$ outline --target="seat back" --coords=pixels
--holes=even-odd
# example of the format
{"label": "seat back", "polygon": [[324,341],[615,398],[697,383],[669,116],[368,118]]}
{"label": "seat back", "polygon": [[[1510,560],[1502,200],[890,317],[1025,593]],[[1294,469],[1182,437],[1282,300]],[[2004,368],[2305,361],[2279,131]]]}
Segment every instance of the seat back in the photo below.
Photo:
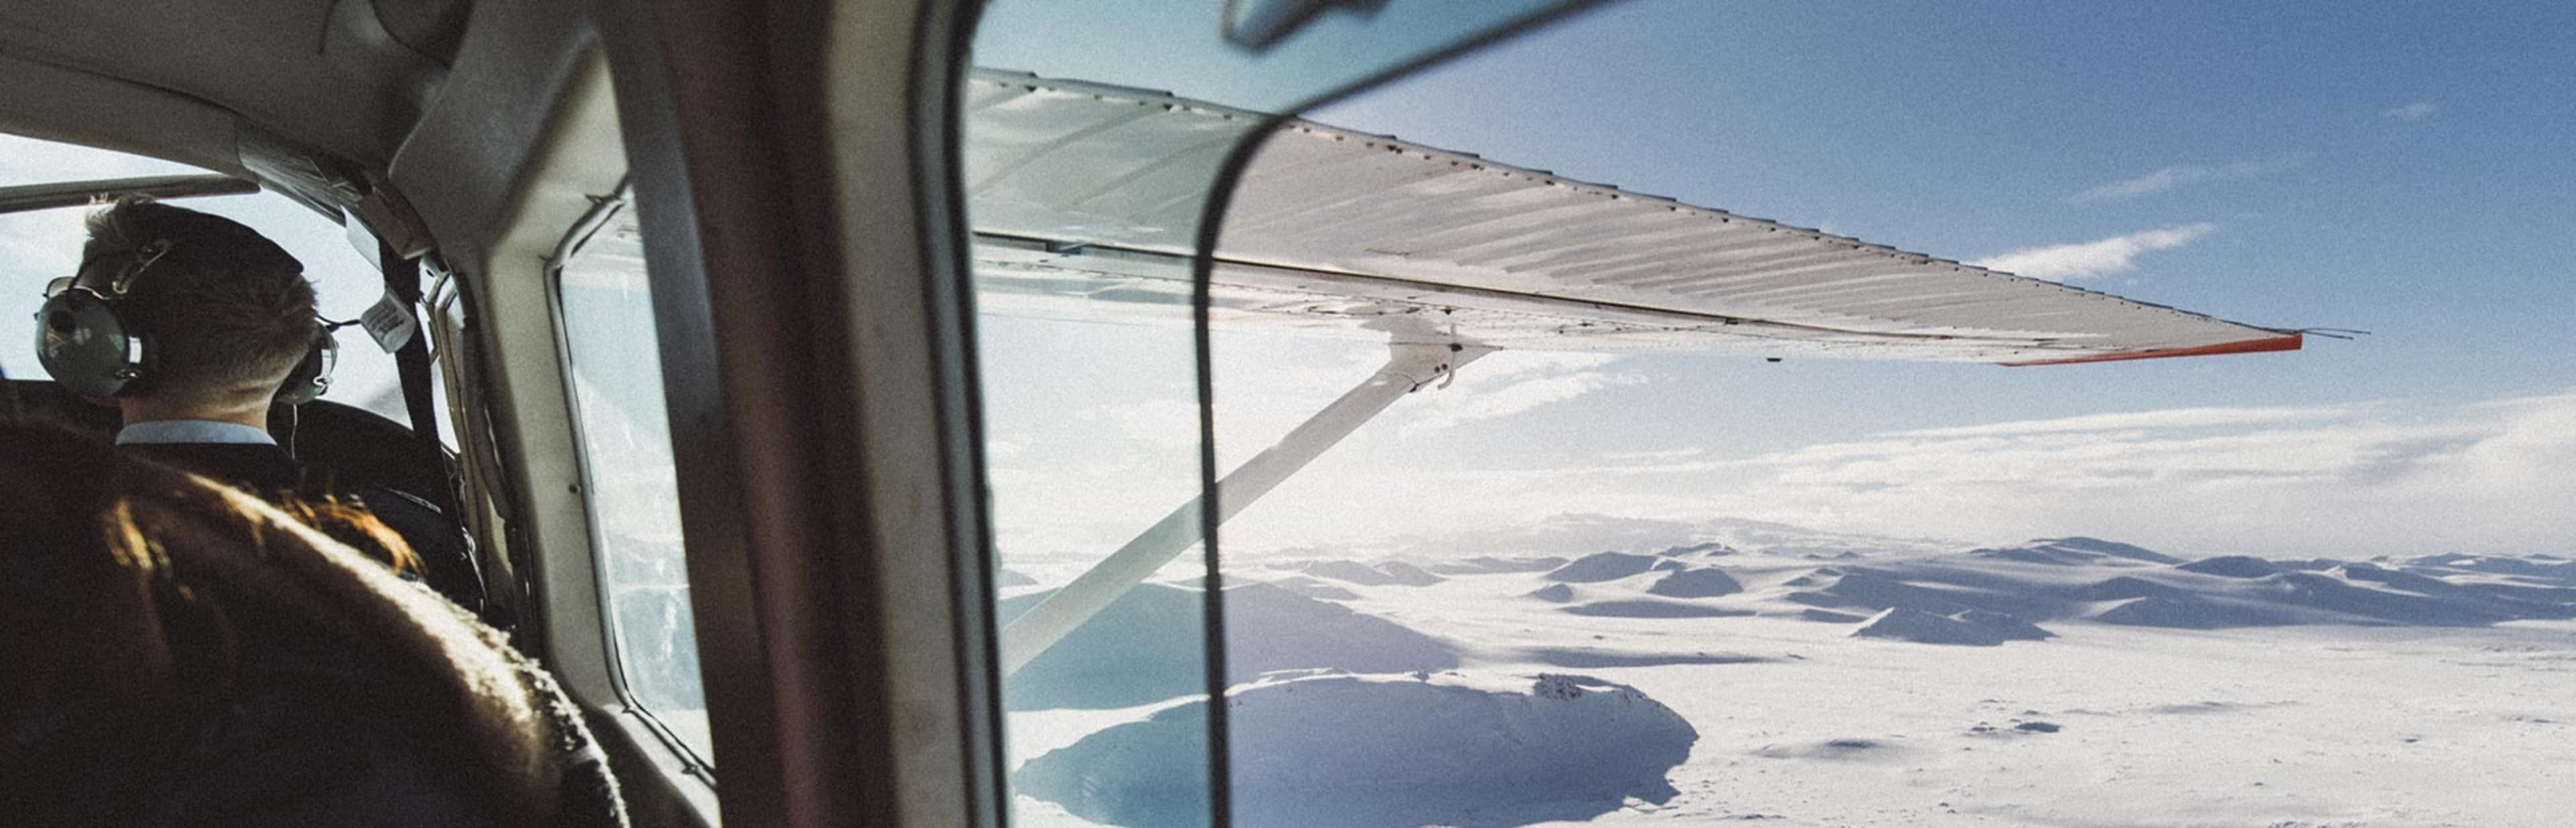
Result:
{"label": "seat back", "polygon": [[[308,468],[324,472],[342,488],[389,488],[435,504],[444,500],[433,494],[447,488],[447,471],[422,461],[410,429],[381,415],[341,403],[317,400],[291,410],[281,408],[271,414],[270,431]],[[8,390],[16,399],[21,415],[105,440],[111,438],[122,423],[116,408],[96,405],[48,380],[7,380]]]}

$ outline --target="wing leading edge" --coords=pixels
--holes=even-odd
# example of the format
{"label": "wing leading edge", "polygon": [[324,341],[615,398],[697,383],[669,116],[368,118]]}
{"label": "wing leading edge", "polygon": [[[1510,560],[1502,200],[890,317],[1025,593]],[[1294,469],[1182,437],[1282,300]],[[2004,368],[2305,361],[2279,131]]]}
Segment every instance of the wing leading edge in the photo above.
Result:
{"label": "wing leading edge", "polygon": [[[1228,320],[1406,342],[1463,342],[1512,349],[1699,351],[1753,355],[2054,364],[2297,349],[2301,334],[2239,323],[1483,160],[1474,156],[1289,118],[1279,124],[1237,184],[1210,283],[1215,313]],[[1143,90],[980,70],[969,84],[966,174],[975,201],[973,253],[987,311],[1044,316],[1115,314],[1122,303],[1187,303],[1192,227],[1211,160],[1268,117]]]}

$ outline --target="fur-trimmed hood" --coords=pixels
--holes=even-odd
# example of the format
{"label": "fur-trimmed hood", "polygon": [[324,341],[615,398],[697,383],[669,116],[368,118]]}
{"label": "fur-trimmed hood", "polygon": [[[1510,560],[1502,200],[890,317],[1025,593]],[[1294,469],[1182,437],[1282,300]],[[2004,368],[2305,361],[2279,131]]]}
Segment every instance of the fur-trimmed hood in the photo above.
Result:
{"label": "fur-trimmed hood", "polygon": [[[615,786],[579,712],[544,671],[464,610],[306,523],[248,494],[60,432],[0,426],[0,596],[0,738],[0,771],[9,781],[0,808],[79,820],[194,822],[199,808],[255,817],[264,808],[363,817],[375,808],[458,812],[404,815],[426,824],[625,825]],[[347,790],[243,791],[230,782],[250,756],[279,773],[311,771],[309,785]]]}

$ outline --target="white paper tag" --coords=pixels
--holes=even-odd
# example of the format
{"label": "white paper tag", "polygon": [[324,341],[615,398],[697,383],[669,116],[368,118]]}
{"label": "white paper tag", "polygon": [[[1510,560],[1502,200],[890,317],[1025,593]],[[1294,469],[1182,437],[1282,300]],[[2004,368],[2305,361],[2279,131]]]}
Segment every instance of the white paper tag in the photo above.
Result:
{"label": "white paper tag", "polygon": [[394,353],[410,342],[418,330],[418,323],[409,305],[397,298],[389,288],[381,299],[362,313],[360,320],[362,326],[385,353]]}

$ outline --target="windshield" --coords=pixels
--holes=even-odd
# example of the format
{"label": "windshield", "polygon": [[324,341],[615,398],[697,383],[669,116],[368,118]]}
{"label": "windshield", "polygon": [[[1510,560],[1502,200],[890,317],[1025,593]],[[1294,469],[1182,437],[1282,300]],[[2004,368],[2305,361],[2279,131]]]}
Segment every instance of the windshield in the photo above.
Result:
{"label": "windshield", "polygon": [[[284,197],[265,192],[247,195],[183,199],[174,204],[239,221],[278,243],[306,265],[306,278],[314,283],[320,315],[333,320],[353,320],[383,296],[383,280],[352,247],[343,228]],[[72,274],[78,265],[87,208],[57,208],[0,214],[0,289],[15,300],[0,310],[0,369],[12,380],[47,379],[35,356],[33,315],[47,281]],[[193,167],[123,153],[0,134],[0,187],[20,185],[205,173]],[[326,400],[365,409],[399,422],[408,422],[393,362],[359,327],[338,330],[339,354]]]}

